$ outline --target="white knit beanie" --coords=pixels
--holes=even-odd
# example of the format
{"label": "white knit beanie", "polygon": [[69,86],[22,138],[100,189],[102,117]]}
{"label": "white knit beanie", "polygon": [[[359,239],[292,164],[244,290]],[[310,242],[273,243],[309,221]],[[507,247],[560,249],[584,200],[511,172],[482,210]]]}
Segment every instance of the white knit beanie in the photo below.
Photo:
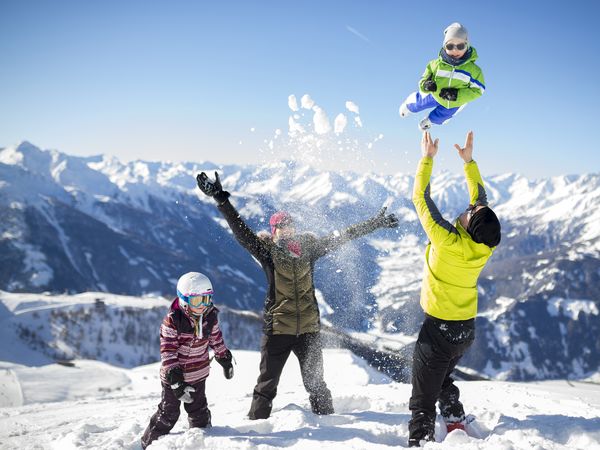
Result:
{"label": "white knit beanie", "polygon": [[468,35],[467,29],[461,24],[456,22],[448,26],[444,31],[444,39],[443,43],[444,45],[449,41],[453,39],[457,39],[462,40],[469,44]]}

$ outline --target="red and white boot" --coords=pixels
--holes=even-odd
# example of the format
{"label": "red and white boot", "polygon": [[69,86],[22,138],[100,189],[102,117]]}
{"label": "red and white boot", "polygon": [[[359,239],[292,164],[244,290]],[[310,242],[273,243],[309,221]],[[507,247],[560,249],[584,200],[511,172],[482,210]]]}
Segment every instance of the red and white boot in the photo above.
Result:
{"label": "red and white boot", "polygon": [[448,434],[449,433],[455,430],[461,430],[465,431],[465,424],[462,422],[447,422],[446,424]]}

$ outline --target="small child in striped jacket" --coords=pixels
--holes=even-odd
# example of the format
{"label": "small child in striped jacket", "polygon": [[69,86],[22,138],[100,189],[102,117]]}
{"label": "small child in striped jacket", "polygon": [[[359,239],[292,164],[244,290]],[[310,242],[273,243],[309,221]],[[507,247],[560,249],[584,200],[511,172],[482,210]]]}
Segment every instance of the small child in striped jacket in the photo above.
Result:
{"label": "small child in striped jacket", "polygon": [[218,322],[217,311],[212,302],[213,291],[211,282],[205,275],[195,272],[189,272],[182,276],[177,282],[177,297],[173,302],[160,328],[160,346],[161,364],[160,375],[162,387],[162,396],[157,411],[152,417],[142,439],[142,445],[144,449],[159,437],[169,433],[176,423],[180,414],[180,405],[183,401],[190,427],[205,428],[211,426],[211,416],[205,393],[205,381],[210,371],[209,346],[214,352],[216,361],[222,366],[226,379],[231,379],[233,375],[232,354],[225,345]]}

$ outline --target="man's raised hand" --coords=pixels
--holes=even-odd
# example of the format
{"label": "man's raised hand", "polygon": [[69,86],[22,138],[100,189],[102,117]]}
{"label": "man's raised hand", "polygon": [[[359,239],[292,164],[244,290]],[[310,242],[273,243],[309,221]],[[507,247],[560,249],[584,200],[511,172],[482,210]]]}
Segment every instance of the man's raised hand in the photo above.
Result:
{"label": "man's raised hand", "polygon": [[435,139],[434,142],[428,130],[422,134],[423,135],[421,143],[422,156],[434,158],[438,151],[439,139]]}
{"label": "man's raised hand", "polygon": [[461,148],[458,144],[454,144],[454,146],[457,150],[460,158],[466,163],[472,162],[473,146],[473,131],[469,131],[466,137],[465,146]]}

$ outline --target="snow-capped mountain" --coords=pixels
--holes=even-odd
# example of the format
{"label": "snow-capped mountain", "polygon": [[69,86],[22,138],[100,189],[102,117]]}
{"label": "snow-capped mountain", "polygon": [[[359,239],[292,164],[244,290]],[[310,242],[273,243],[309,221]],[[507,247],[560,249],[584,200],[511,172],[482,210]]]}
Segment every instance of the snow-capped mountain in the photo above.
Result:
{"label": "snow-capped mountain", "polygon": [[[267,218],[279,208],[293,212],[303,230],[326,234],[372,216],[385,204],[401,219],[399,230],[381,230],[346,247],[319,262],[315,281],[331,311],[326,318],[339,328],[367,332],[381,348],[402,347],[416,331],[421,313],[418,304],[425,240],[410,200],[413,177],[407,174],[383,175],[364,173],[324,171],[296,163],[279,162],[261,166],[218,166],[212,163],[123,162],[107,157],[72,157],[56,151],[42,150],[26,142],[0,151],[0,205],[3,219],[0,223],[0,289],[12,292],[69,292],[99,291],[130,295],[155,294],[171,296],[177,278],[186,271],[195,270],[209,273],[217,290],[217,302],[236,309],[260,312],[265,292],[264,274],[254,260],[236,243],[212,201],[198,192],[194,177],[199,171],[220,172],[224,188],[232,192],[232,200],[254,230],[268,229]],[[486,375],[509,379],[527,379],[589,376],[600,368],[600,219],[600,174],[530,180],[515,174],[489,176],[482,167],[489,199],[503,224],[503,241],[481,277],[478,340],[463,362],[470,368]],[[435,171],[432,186],[433,197],[446,218],[456,217],[468,204],[467,188],[461,175]]]}
{"label": "snow-capped mountain", "polygon": [[[73,295],[23,294],[0,292],[0,341],[11,344],[0,347],[0,361],[29,366],[42,366],[58,361],[66,362],[75,359],[93,359],[119,367],[130,368],[159,361],[159,329],[172,301],[167,299],[153,296],[134,297],[91,292]],[[262,320],[258,314],[246,311],[239,311],[223,306],[219,309],[219,321],[228,346],[238,349],[255,349],[260,346]]]}

